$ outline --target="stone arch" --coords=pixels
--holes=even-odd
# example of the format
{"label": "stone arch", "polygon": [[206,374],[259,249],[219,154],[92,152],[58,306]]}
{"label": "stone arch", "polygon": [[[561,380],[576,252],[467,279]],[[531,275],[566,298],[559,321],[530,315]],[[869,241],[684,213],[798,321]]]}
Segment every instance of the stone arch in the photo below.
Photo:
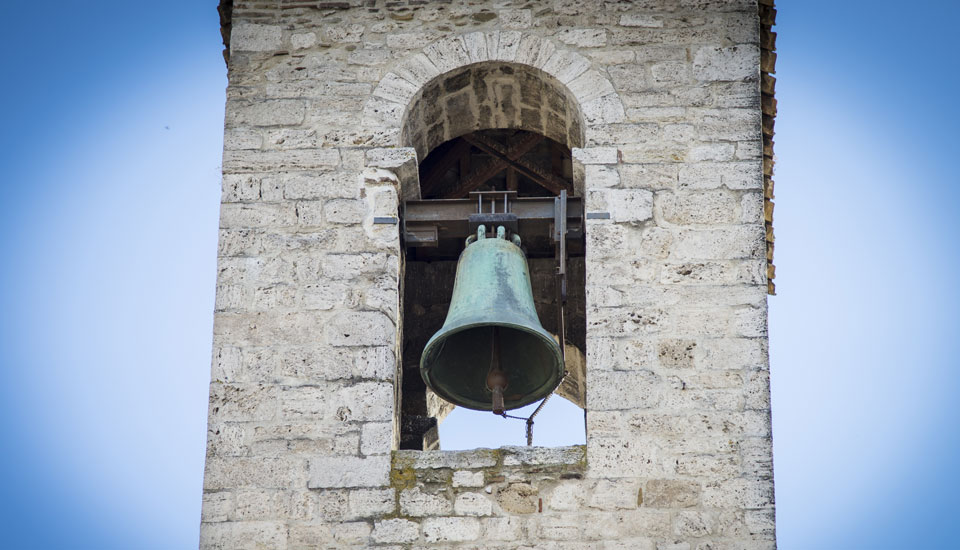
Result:
{"label": "stone arch", "polygon": [[[625,112],[619,96],[605,74],[593,67],[589,59],[575,52],[559,48],[550,40],[537,35],[513,31],[490,31],[469,33],[440,39],[401,61],[381,79],[364,108],[363,125],[391,138],[393,147],[415,149],[418,160],[422,160],[431,148],[463,130],[457,123],[435,130],[434,138],[429,135],[431,125],[424,124],[420,113],[421,128],[415,128],[416,111],[424,107],[422,99],[431,95],[432,86],[441,86],[457,78],[483,70],[512,69],[518,83],[524,76],[537,77],[551,94],[564,100],[563,117],[566,133],[561,140],[542,130],[531,128],[574,149],[584,147],[590,127],[625,121]],[[418,196],[416,181],[403,181],[401,194],[405,197]],[[517,113],[520,119],[509,121],[512,127],[522,128],[524,124],[522,107]],[[541,125],[550,125],[542,120]]]}

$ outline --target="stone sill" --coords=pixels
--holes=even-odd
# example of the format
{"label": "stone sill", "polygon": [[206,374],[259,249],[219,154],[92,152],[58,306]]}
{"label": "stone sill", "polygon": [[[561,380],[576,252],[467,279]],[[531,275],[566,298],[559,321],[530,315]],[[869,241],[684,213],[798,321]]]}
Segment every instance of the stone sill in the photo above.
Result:
{"label": "stone sill", "polygon": [[464,470],[492,469],[524,467],[534,467],[539,470],[554,469],[569,471],[573,473],[582,473],[586,467],[586,447],[582,445],[562,447],[540,447],[510,446],[493,449],[484,448],[461,451],[423,451],[401,450],[393,452],[393,470],[430,470],[441,469]]}

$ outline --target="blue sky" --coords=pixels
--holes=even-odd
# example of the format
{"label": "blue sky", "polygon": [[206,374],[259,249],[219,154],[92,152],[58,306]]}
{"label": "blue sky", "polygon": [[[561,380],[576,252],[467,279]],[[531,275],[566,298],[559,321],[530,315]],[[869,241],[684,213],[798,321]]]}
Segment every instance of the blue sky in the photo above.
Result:
{"label": "blue sky", "polygon": [[[4,48],[4,123],[0,131],[2,270],[0,277],[0,484],[0,527],[9,548],[174,549],[197,546],[215,270],[219,172],[225,79],[215,2],[169,1],[157,3],[106,1],[10,5],[0,21],[0,41]],[[958,514],[960,448],[957,345],[960,328],[958,185],[957,47],[951,37],[960,9],[943,0],[913,10],[903,2],[783,2],[779,9],[776,250],[779,295],[769,300],[779,540],[781,549],[960,548],[953,526]],[[522,422],[513,427],[522,442]]]}

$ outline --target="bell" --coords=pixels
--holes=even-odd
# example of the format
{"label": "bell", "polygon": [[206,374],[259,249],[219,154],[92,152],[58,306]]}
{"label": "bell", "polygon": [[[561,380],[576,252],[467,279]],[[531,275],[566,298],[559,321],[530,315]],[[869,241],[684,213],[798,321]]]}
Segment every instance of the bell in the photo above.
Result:
{"label": "bell", "polygon": [[485,238],[485,227],[480,225],[476,235],[468,238],[466,247],[459,258],[451,303],[443,326],[427,343],[421,356],[420,371],[425,384],[442,398],[458,406],[502,414],[506,410],[519,408],[546,397],[558,386],[563,374],[562,352],[554,337],[541,326],[535,308],[527,263],[517,235],[506,240],[504,227],[498,227],[496,238]]}

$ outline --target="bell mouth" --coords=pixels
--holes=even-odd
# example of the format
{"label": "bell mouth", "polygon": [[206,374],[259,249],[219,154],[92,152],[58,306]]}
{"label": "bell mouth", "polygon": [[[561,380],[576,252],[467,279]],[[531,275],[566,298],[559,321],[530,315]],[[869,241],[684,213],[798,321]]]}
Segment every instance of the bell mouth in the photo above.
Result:
{"label": "bell mouth", "polygon": [[492,411],[492,392],[486,382],[490,370],[494,327],[498,329],[500,344],[500,367],[507,376],[507,385],[503,393],[505,410],[520,408],[546,397],[559,385],[563,371],[562,357],[559,346],[549,333],[522,325],[499,323],[477,323],[438,333],[428,342],[421,357],[420,370],[422,378],[428,387],[443,399],[456,405],[475,410]]}

